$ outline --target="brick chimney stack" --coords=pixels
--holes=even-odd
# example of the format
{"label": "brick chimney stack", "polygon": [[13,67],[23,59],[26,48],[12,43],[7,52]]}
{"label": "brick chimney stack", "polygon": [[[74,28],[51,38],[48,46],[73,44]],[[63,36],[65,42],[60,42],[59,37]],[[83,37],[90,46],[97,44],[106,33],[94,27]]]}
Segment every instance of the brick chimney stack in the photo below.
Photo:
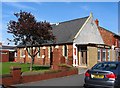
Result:
{"label": "brick chimney stack", "polygon": [[95,21],[95,22],[97,26],[99,26],[99,22],[97,18]]}
{"label": "brick chimney stack", "polygon": [[0,46],[2,46],[2,43],[0,41]]}

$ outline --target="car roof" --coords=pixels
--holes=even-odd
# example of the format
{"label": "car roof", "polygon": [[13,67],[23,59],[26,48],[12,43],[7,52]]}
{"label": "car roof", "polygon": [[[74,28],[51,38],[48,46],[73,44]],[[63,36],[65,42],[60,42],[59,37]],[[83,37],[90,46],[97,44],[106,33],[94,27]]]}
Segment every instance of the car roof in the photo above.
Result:
{"label": "car roof", "polygon": [[98,63],[115,63],[120,64],[120,61],[105,61],[101,62]]}

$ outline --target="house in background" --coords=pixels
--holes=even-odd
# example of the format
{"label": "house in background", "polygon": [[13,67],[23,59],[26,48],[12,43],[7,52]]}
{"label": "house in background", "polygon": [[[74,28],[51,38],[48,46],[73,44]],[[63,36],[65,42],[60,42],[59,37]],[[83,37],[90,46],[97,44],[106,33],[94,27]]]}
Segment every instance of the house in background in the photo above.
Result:
{"label": "house in background", "polygon": [[[104,28],[99,26],[99,21],[97,20],[95,21],[97,25],[101,35],[105,44],[111,46],[111,49],[103,50],[105,49],[100,49],[98,50],[99,56],[99,60],[97,61],[112,61],[117,60],[115,61],[120,61],[120,36]],[[107,52],[109,53],[104,53]]]}
{"label": "house in background", "polygon": [[[56,40],[54,43],[50,43],[44,44],[37,46],[33,46],[40,50],[40,53],[35,57],[34,64],[45,65],[49,65],[53,64],[55,59],[53,59],[54,51],[56,48],[59,52],[60,53],[55,53],[60,55],[56,56],[56,58],[60,58],[64,58],[66,63],[70,65],[85,68],[89,68],[91,67],[98,62],[103,61],[113,61],[118,60],[119,55],[118,55],[120,51],[119,50],[118,48],[120,47],[119,40],[120,42],[120,36],[117,35],[109,31],[104,28],[100,27],[99,24],[98,20],[95,21],[92,14],[90,14],[90,16],[85,17],[72,20],[58,23],[52,25],[53,31],[52,29],[53,34],[56,38]],[[31,63],[31,59],[24,47],[25,46],[18,46],[17,49],[17,55],[16,60],[17,62],[26,63]],[[117,53],[116,51],[117,48]]]}
{"label": "house in background", "polygon": [[13,46],[2,45],[2,43],[0,43],[0,44],[0,62],[9,62],[14,61],[15,57],[16,48],[17,47]]}

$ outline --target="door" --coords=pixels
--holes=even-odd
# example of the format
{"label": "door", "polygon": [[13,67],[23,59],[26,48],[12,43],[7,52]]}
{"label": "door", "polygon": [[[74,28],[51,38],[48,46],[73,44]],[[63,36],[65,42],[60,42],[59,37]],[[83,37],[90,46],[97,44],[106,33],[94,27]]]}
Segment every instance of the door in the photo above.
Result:
{"label": "door", "polygon": [[51,46],[50,49],[50,65],[53,65],[53,51]]}
{"label": "door", "polygon": [[87,51],[81,51],[81,65],[86,65],[87,63]]}
{"label": "door", "polygon": [[9,61],[14,61],[14,52],[9,52]]}
{"label": "door", "polygon": [[78,49],[78,57],[79,65],[84,66],[88,65],[87,64],[87,46],[79,46]]}

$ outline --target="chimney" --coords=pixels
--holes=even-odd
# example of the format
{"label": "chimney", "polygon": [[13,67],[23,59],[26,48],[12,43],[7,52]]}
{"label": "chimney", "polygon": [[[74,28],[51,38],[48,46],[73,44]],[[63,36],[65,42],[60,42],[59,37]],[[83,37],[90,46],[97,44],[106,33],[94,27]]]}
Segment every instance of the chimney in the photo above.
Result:
{"label": "chimney", "polygon": [[0,46],[2,46],[2,43],[0,41]]}
{"label": "chimney", "polygon": [[97,18],[95,21],[95,22],[97,26],[99,26],[99,22]]}

